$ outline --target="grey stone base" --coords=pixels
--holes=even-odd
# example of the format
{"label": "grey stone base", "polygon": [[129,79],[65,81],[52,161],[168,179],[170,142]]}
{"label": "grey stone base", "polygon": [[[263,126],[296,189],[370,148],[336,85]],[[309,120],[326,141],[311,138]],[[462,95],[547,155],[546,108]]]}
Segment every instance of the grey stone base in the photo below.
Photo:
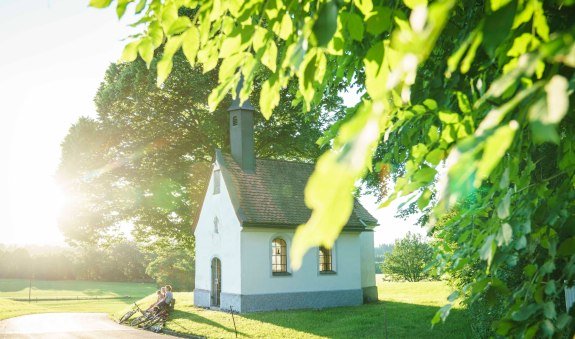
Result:
{"label": "grey stone base", "polygon": [[[220,310],[225,311],[229,311],[231,307],[234,311],[243,313],[295,309],[320,309],[332,307],[349,306],[361,305],[364,299],[365,288],[355,290],[322,291],[312,292],[277,293],[271,294],[241,295],[221,292],[220,301]],[[210,291],[198,289],[194,289],[194,305],[200,307],[211,307],[211,298]],[[369,286],[368,290],[373,298],[373,289]],[[377,300],[377,290],[374,286],[375,290],[375,300]]]}
{"label": "grey stone base", "polygon": [[194,289],[194,305],[200,307],[210,307],[211,302],[211,298],[210,291],[206,290],[198,289]]}
{"label": "grey stone base", "polygon": [[[323,291],[313,292],[304,292],[286,293],[268,294],[246,295],[241,295],[241,308],[237,309],[242,313],[247,312],[253,312],[296,309],[306,309],[304,308],[318,309],[343,306],[353,306],[362,304],[363,296],[362,289],[356,290]],[[222,303],[224,298],[222,294]]]}
{"label": "grey stone base", "polygon": [[220,309],[223,310],[228,311],[232,310],[236,312],[240,312],[241,310],[241,306],[242,296],[235,294],[223,293],[222,291],[220,298],[221,298],[220,303]]}
{"label": "grey stone base", "polygon": [[364,303],[366,303],[378,301],[378,291],[376,286],[369,286],[371,287],[366,287],[362,288],[363,292],[363,299]]}

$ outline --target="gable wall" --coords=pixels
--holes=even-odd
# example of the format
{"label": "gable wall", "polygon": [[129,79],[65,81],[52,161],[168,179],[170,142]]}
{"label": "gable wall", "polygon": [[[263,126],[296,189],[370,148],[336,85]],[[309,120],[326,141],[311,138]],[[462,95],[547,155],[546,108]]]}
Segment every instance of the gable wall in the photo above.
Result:
{"label": "gable wall", "polygon": [[[195,287],[197,291],[203,292],[202,299],[205,299],[205,291],[211,291],[211,262],[214,257],[218,257],[221,261],[222,272],[221,283],[222,294],[226,293],[237,294],[241,293],[241,278],[240,243],[240,232],[241,228],[228,193],[228,189],[220,172],[220,193],[213,195],[214,173],[213,171],[194,234],[196,241],[195,250],[196,256]],[[218,233],[214,233],[214,216],[219,219]],[[195,304],[203,307],[205,302],[199,301]],[[217,162],[213,169],[219,169]]]}

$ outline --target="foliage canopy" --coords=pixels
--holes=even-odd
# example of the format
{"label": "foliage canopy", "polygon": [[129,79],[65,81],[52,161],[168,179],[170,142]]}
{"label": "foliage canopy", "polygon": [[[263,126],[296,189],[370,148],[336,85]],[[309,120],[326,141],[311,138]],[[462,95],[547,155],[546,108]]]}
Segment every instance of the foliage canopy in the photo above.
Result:
{"label": "foliage canopy", "polygon": [[[575,86],[575,34],[573,0],[492,0],[487,2],[440,0],[429,3],[425,0],[384,1],[372,0],[251,0],[247,1],[139,0],[135,8],[146,31],[126,46],[122,59],[133,62],[138,55],[150,65],[154,50],[166,40],[166,47],[158,67],[158,84],[162,84],[172,69],[172,56],[181,48],[191,65],[201,64],[207,73],[219,64],[218,86],[209,96],[209,107],[214,110],[227,93],[234,89],[242,76],[245,80],[238,97],[243,101],[252,93],[254,77],[262,67],[272,72],[261,87],[260,105],[263,116],[269,118],[278,105],[281,89],[297,77],[299,93],[295,99],[308,111],[326,93],[343,84],[363,90],[362,101],[327,132],[319,142],[332,147],[320,157],[306,190],[306,204],[314,210],[308,223],[299,228],[293,242],[293,263],[297,268],[305,251],[314,245],[331,246],[351,213],[355,183],[369,173],[391,173],[396,182],[387,202],[406,196],[411,206],[427,212],[430,226],[447,211],[458,208],[460,215],[442,227],[437,236],[455,240],[459,246],[446,249],[441,256],[444,268],[458,270],[476,259],[486,264],[483,270],[474,271],[474,280],[460,291],[462,295],[479,296],[492,286],[500,293],[505,312],[494,327],[500,335],[531,337],[569,331],[573,318],[562,306],[562,288],[575,282],[575,188],[575,131],[572,99]],[[523,281],[510,287],[495,276],[498,271],[521,263]],[[118,0],[116,8],[120,18],[131,0]],[[451,302],[439,310],[435,323],[448,316]],[[92,7],[108,7],[112,0],[91,0]],[[475,203],[458,207],[461,201],[471,196]],[[437,170],[439,163],[447,165],[440,175]]]}

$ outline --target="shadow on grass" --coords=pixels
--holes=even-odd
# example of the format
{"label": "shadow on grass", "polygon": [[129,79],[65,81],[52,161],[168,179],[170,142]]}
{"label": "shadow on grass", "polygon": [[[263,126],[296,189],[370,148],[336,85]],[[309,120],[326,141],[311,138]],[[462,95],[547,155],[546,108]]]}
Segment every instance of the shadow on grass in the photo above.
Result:
{"label": "shadow on grass", "polygon": [[299,331],[320,336],[340,338],[358,337],[365,338],[397,338],[404,337],[441,338],[467,338],[471,337],[470,325],[464,310],[453,309],[445,324],[436,325],[432,330],[431,321],[439,307],[386,301],[379,302],[355,307],[344,307],[320,310],[305,310],[274,312],[268,312],[244,314],[245,318],[256,320]]}
{"label": "shadow on grass", "polygon": [[[178,331],[178,326],[182,332],[186,333],[190,330],[178,323],[178,319],[185,319],[185,320],[218,328],[230,333],[235,333],[234,328],[230,328],[221,324],[217,322],[201,316],[195,313],[178,310],[176,310],[171,313],[170,319],[171,317],[170,324],[174,326],[174,330]],[[242,336],[249,337],[249,335],[245,333],[238,330],[237,333]]]}

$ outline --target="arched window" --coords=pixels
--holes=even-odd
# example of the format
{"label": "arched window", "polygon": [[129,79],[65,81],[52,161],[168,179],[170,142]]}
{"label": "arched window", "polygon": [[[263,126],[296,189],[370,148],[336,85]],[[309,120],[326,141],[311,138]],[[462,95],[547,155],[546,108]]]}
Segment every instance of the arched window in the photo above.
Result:
{"label": "arched window", "polygon": [[216,216],[214,219],[214,233],[218,234],[219,232],[219,220]]}
{"label": "arched window", "polygon": [[328,249],[322,246],[320,247],[319,248],[319,268],[320,272],[332,272],[333,270],[333,266],[332,253],[331,249]]}
{"label": "arched window", "polygon": [[282,238],[277,238],[272,241],[272,273],[287,273],[287,248],[286,243]]}

